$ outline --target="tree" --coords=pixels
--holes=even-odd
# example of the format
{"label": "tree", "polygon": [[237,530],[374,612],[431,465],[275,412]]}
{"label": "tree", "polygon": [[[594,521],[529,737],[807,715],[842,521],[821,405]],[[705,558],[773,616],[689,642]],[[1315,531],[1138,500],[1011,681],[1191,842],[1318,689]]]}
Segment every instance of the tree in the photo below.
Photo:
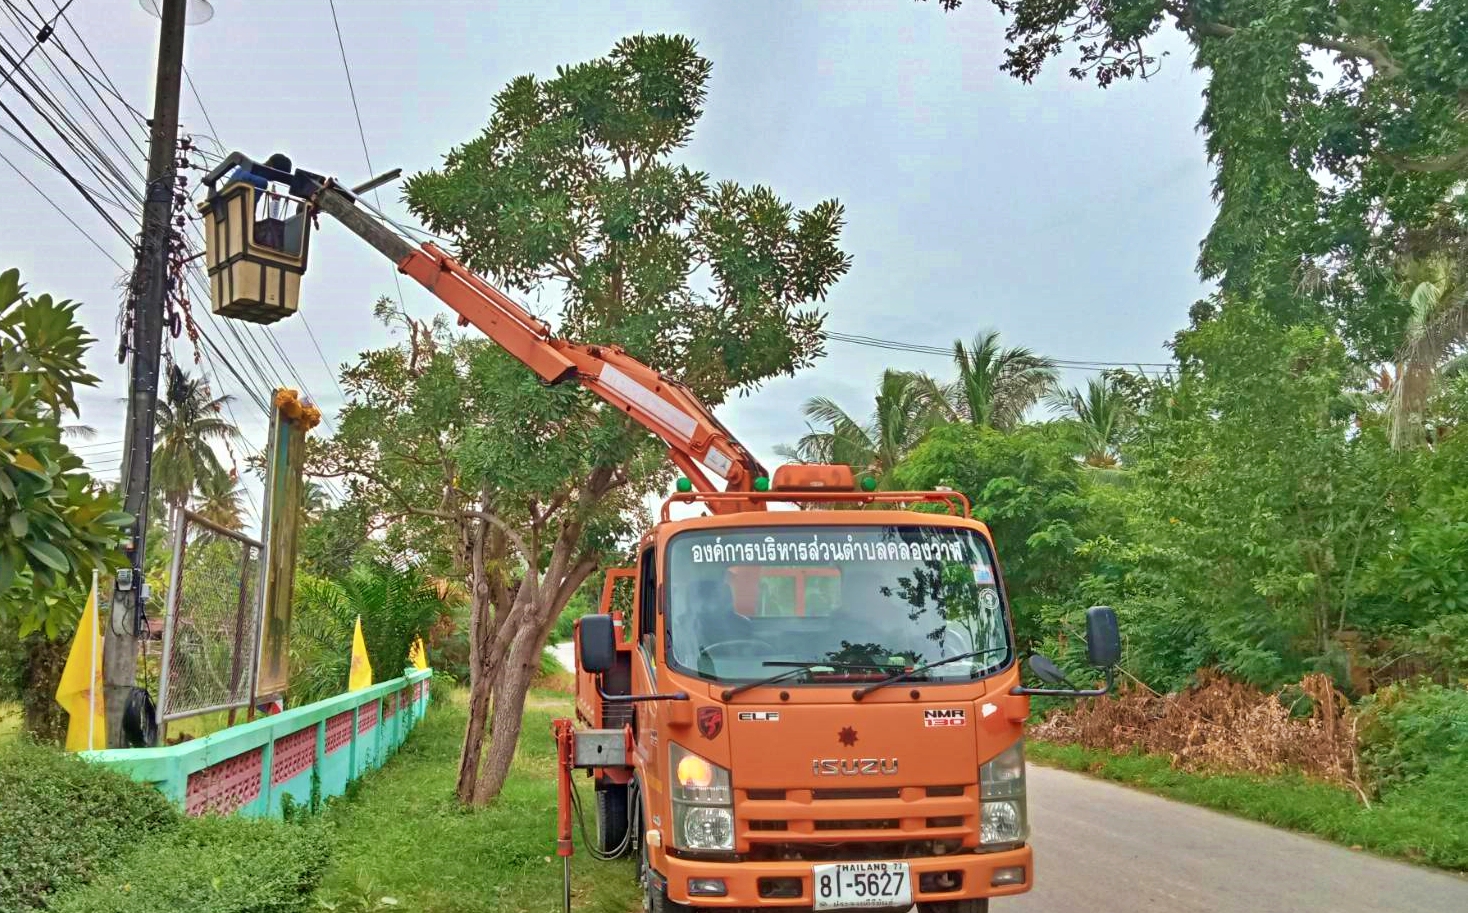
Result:
{"label": "tree", "polygon": [[120,511],[117,498],[87,474],[82,461],[64,443],[61,421],[65,413],[77,414],[75,389],[98,383],[84,368],[83,359],[94,340],[75,322],[79,303],[53,300],[49,295],[27,297],[17,269],[0,273],[0,518],[0,614],[18,618],[21,637],[38,629],[53,638],[75,621],[95,569],[105,572],[121,565],[120,546],[131,517]]}
{"label": "tree", "polygon": [[1119,450],[1123,436],[1131,420],[1130,404],[1109,378],[1089,378],[1085,390],[1072,389],[1053,394],[1050,398],[1053,405],[1064,411],[1081,435],[1084,462],[1091,467],[1101,469],[1113,469],[1119,465]]}
{"label": "tree", "polygon": [[782,456],[803,462],[844,464],[874,476],[882,488],[888,488],[892,472],[931,428],[941,420],[935,381],[923,375],[889,369],[883,373],[871,418],[865,421],[856,420],[830,398],[814,397],[802,406],[809,430],[793,448],[781,447],[776,450]]}
{"label": "tree", "polygon": [[223,415],[224,406],[233,399],[229,395],[215,397],[210,393],[207,376],[190,377],[174,365],[169,372],[167,395],[158,400],[156,441],[152,471],[155,486],[162,491],[169,511],[169,525],[171,529],[177,511],[186,506],[195,489],[212,481],[218,474],[226,472],[212,448],[212,444],[228,442],[237,437],[239,431]]}
{"label": "tree", "polygon": [[[1360,4],[1349,0],[1121,0],[1105,3],[993,0],[1009,18],[1004,70],[1028,83],[1050,60],[1065,52],[1080,54],[1070,75],[1101,85],[1153,73],[1159,63],[1148,47],[1164,24],[1178,29],[1192,45],[1192,65],[1209,73],[1202,127],[1216,172],[1217,216],[1200,252],[1199,269],[1205,278],[1218,278],[1232,301],[1255,301],[1286,323],[1326,320],[1368,361],[1390,361],[1409,319],[1407,302],[1393,292],[1393,277],[1399,256],[1427,254],[1464,230],[1464,179],[1468,174],[1468,93],[1464,89],[1462,4],[1457,2]],[[1315,64],[1325,54],[1334,62],[1327,73]],[[956,10],[963,0],[939,0],[945,10]]]}
{"label": "tree", "polygon": [[[464,263],[524,292],[557,282],[564,304],[559,331],[576,339],[616,345],[687,386],[713,406],[771,376],[793,373],[819,356],[823,315],[812,307],[850,266],[838,243],[844,213],[834,199],[799,212],[764,186],[741,187],[674,164],[670,157],[688,143],[704,106],[710,67],[688,38],[639,35],[619,42],[606,58],[560,68],[554,78],[517,77],[495,97],[487,129],[446,156],[442,168],[416,175],[407,183],[407,203],[436,232],[453,236]],[[470,711],[457,789],[462,801],[484,802],[498,793],[509,770],[525,696],[553,621],[604,553],[630,534],[640,499],[672,481],[659,447],[614,410],[601,409],[586,392],[570,384],[549,389],[487,342],[455,338],[441,321],[429,325],[381,312],[408,327],[408,345],[366,354],[344,379],[355,400],[342,412],[339,439],[322,454],[323,472],[340,475],[383,516],[400,517],[388,537],[425,555],[448,546],[472,593]],[[492,696],[495,710],[485,757],[484,728]]]}
{"label": "tree", "polygon": [[934,430],[895,471],[895,484],[905,490],[929,490],[945,484],[970,498],[975,517],[990,525],[1015,616],[1016,631],[1024,644],[1035,644],[1041,637],[1043,615],[1049,609],[1071,608],[1076,580],[1084,566],[1075,553],[1086,535],[1080,530],[1088,508],[1081,489],[1081,473],[1070,437],[1052,423],[1026,426],[1006,434],[987,426],[953,423]]}
{"label": "tree", "polygon": [[427,637],[431,626],[450,609],[422,571],[415,567],[396,568],[384,561],[361,562],[339,579],[302,575],[295,598],[291,647],[291,702],[298,705],[344,693],[348,685],[352,641],[356,620],[360,615],[367,654],[378,682],[397,676],[408,664],[408,650],[416,637]]}
{"label": "tree", "polygon": [[1358,375],[1340,338],[1318,327],[1285,326],[1261,306],[1235,302],[1179,337],[1180,375],[1171,382],[1157,382],[1123,451],[1132,483],[1125,496],[1125,522],[1088,546],[1105,563],[1116,566],[1108,581],[1090,581],[1096,598],[1111,601],[1127,621],[1129,636],[1143,653],[1167,659],[1153,666],[1155,686],[1178,686],[1201,665],[1216,665],[1236,676],[1266,687],[1296,680],[1307,671],[1328,671],[1344,682],[1346,662],[1340,636],[1363,621],[1366,566],[1397,536],[1391,514],[1413,497],[1410,456],[1392,453],[1381,418],[1356,415],[1342,391],[1356,385]]}
{"label": "tree", "polygon": [[1053,390],[1057,379],[1055,364],[1024,347],[1001,348],[998,331],[984,331],[977,335],[969,347],[959,340],[953,343],[954,362],[958,377],[934,399],[945,407],[949,419],[1004,431],[1013,429],[1022,421],[1026,412]]}
{"label": "tree", "polygon": [[1405,336],[1397,355],[1397,378],[1392,387],[1392,442],[1397,447],[1423,442],[1429,397],[1439,377],[1459,374],[1468,369],[1468,284],[1464,275],[1464,260],[1439,252],[1423,260],[1406,264],[1400,289],[1410,304],[1410,315]]}
{"label": "tree", "polygon": [[243,528],[243,494],[235,472],[221,468],[200,479],[197,487],[198,501],[198,513],[206,519],[224,528],[237,531]]}

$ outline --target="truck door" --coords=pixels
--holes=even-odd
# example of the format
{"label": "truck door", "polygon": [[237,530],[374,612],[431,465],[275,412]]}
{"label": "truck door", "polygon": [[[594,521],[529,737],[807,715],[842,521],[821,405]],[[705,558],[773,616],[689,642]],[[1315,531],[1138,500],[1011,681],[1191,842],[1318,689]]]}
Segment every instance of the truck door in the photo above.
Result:
{"label": "truck door", "polygon": [[[633,663],[633,693],[648,694],[657,692],[659,662],[657,655],[659,606],[655,554],[655,546],[649,545],[639,556],[636,607],[636,656]],[[648,701],[634,704],[637,720],[635,731],[645,813],[655,816],[658,809],[663,807],[663,780],[660,759],[664,755],[659,727],[659,702]],[[654,817],[651,824],[661,825]]]}

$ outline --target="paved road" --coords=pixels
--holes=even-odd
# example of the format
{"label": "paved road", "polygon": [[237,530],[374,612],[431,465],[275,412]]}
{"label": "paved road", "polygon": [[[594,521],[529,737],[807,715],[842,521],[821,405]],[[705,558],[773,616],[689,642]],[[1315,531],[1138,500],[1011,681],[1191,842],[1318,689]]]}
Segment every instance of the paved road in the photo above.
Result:
{"label": "paved road", "polygon": [[549,646],[550,651],[554,654],[560,664],[568,671],[574,671],[575,667],[575,652],[574,645],[570,640],[562,643],[556,644]]}
{"label": "paved road", "polygon": [[1461,913],[1468,910],[1468,879],[1394,862],[1310,838],[1171,801],[1076,774],[1031,765],[1028,772],[1029,802],[1035,851],[1036,887],[1024,897],[993,901],[993,913],[1353,913]]}

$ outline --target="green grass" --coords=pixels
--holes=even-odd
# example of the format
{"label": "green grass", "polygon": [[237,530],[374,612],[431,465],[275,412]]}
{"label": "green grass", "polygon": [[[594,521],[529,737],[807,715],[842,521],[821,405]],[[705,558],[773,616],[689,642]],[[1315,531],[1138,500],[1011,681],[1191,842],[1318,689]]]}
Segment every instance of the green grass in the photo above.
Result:
{"label": "green grass", "polygon": [[1427,776],[1391,791],[1367,808],[1354,791],[1294,774],[1271,777],[1229,773],[1196,773],[1174,769],[1166,757],[1136,753],[1120,754],[1077,746],[1028,741],[1026,755],[1035,762],[1095,775],[1171,798],[1288,829],[1312,834],[1352,847],[1458,871],[1468,870],[1468,765],[1447,765]]}
{"label": "green grass", "polygon": [[[538,689],[531,693],[511,776],[502,795],[486,809],[471,811],[458,807],[453,792],[466,715],[460,691],[453,701],[435,706],[387,766],[365,778],[350,798],[330,803],[324,815],[335,833],[332,862],[317,896],[325,908],[346,911],[385,909],[411,910],[417,913],[487,913],[491,911],[560,911],[562,861],[554,855],[555,833],[554,747],[549,721],[572,713],[569,695]],[[633,862],[597,863],[587,854],[578,836],[573,866],[573,908],[590,913],[625,913],[638,903]],[[590,784],[578,777],[591,828],[592,805]]]}

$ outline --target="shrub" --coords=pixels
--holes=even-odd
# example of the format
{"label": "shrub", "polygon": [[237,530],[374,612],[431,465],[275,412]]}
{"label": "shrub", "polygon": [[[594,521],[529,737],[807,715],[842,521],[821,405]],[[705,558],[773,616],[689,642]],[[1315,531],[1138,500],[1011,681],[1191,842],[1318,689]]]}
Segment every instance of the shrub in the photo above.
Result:
{"label": "shrub", "polygon": [[213,816],[190,820],[135,847],[115,868],[85,887],[63,894],[50,908],[57,913],[250,913],[292,913],[306,910],[330,855],[320,823],[295,824]]}
{"label": "shrub", "polygon": [[1454,776],[1468,784],[1468,690],[1423,683],[1415,688],[1404,685],[1388,686],[1363,702],[1360,732],[1363,759],[1379,790],[1383,792],[1433,776]]}
{"label": "shrub", "polygon": [[0,747],[0,911],[46,910],[50,898],[58,892],[88,882],[123,849],[135,846],[148,835],[172,830],[180,824],[180,816],[155,789],[60,752],[18,741]]}
{"label": "shrub", "polygon": [[584,584],[571,598],[557,619],[548,640],[551,643],[562,643],[572,639],[575,621],[587,614],[598,610],[597,602]]}

